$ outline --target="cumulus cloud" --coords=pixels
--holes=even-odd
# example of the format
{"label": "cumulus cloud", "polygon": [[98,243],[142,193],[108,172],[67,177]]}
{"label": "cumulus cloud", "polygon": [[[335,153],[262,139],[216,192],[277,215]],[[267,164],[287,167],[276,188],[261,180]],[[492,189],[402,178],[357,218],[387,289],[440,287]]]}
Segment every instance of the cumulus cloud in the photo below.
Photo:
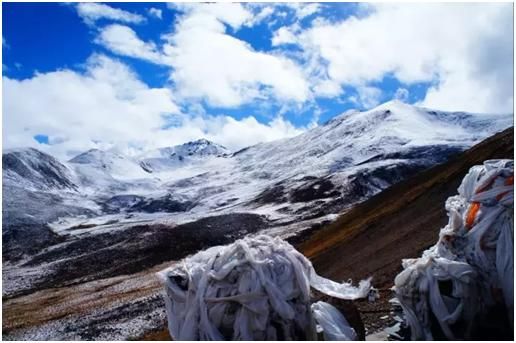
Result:
{"label": "cumulus cloud", "polygon": [[309,96],[309,90],[308,85],[300,68],[292,61],[285,57],[254,50],[249,44],[232,36],[225,34],[225,28],[221,21],[225,19],[207,15],[203,12],[194,12],[181,19],[174,33],[168,36],[168,44],[164,47],[165,51],[171,58],[174,71],[171,77],[175,84],[179,95],[188,99],[203,99],[213,106],[234,107],[260,99],[278,99],[282,101],[305,102]]}
{"label": "cumulus cloud", "polygon": [[162,10],[157,8],[152,7],[147,10],[149,15],[156,18],[161,19],[162,19]]}
{"label": "cumulus cloud", "polygon": [[180,113],[174,102],[170,90],[162,88],[149,88],[137,78],[135,74],[124,64],[101,55],[94,55],[87,61],[85,73],[79,73],[68,69],[36,75],[30,79],[19,80],[4,78],[3,85],[3,96],[4,130],[10,134],[4,135],[4,146],[23,146],[33,141],[33,136],[43,134],[66,143],[66,149],[77,150],[94,147],[99,144],[106,145],[120,144],[125,146],[130,142],[139,142],[147,134],[160,129],[164,122],[163,115]]}
{"label": "cumulus cloud", "polygon": [[283,26],[274,32],[271,41],[272,46],[278,46],[286,44],[293,44],[297,42],[297,40],[295,34],[292,29],[292,27],[289,27]]}
{"label": "cumulus cloud", "polygon": [[312,90],[317,97],[326,98],[332,98],[343,94],[342,87],[340,83],[333,80],[327,79],[320,79],[316,78],[313,82]]}
{"label": "cumulus cloud", "polygon": [[79,3],[76,7],[79,16],[89,25],[93,25],[97,20],[102,19],[107,19],[127,23],[132,23],[136,24],[141,23],[145,21],[145,17],[138,14],[133,13],[123,10],[112,7],[104,4],[96,3]]}
{"label": "cumulus cloud", "polygon": [[247,26],[251,26],[262,22],[266,19],[268,20],[267,25],[270,27],[286,19],[289,15],[294,21],[298,23],[309,16],[320,13],[324,5],[317,3],[280,3],[247,3],[244,5],[246,9],[254,13],[253,17],[244,24]]}
{"label": "cumulus cloud", "polygon": [[[226,145],[233,150],[260,142],[296,135],[301,131],[279,116],[268,123],[259,123],[253,116],[238,120],[228,116],[211,116],[204,113],[188,114],[182,113],[176,104],[171,90],[166,88],[151,88],[142,82],[138,78],[125,64],[102,55],[92,55],[85,65],[85,70],[80,72],[67,69],[51,72],[37,74],[31,78],[20,80],[3,77],[3,124],[4,130],[3,141],[4,147],[33,146],[66,159],[89,148],[114,149],[128,153],[136,153],[142,150],[178,144],[204,137]],[[34,138],[37,134],[49,136],[48,144],[38,144]],[[168,125],[173,121],[175,125]]]}
{"label": "cumulus cloud", "polygon": [[254,116],[249,116],[238,120],[230,116],[224,115],[219,116],[206,115],[202,116],[187,117],[182,121],[180,126],[174,127],[164,132],[174,138],[174,144],[178,144],[203,137],[223,145],[233,151],[252,145],[263,142],[267,142],[297,135],[303,132],[305,128],[297,128],[288,121],[279,116],[275,117],[269,123],[260,123]]}
{"label": "cumulus cloud", "polygon": [[321,10],[322,6],[320,3],[297,3],[291,2],[293,3],[286,3],[280,4],[286,6],[294,10],[296,18],[300,19],[304,19],[304,18],[316,13],[317,13]]}
{"label": "cumulus cloud", "polygon": [[[321,4],[284,4],[272,6],[257,4],[222,3],[204,4],[187,3],[168,5],[180,12],[171,33],[163,35],[164,43],[159,45],[141,40],[131,28],[120,25],[112,25],[102,29],[96,41],[116,53],[170,66],[170,79],[180,101],[204,101],[212,106],[231,108],[259,101],[271,101],[303,103],[318,98],[331,98],[343,95],[345,86],[354,88],[358,94],[352,100],[365,109],[372,106],[383,96],[373,85],[387,76],[396,78],[405,90],[415,83],[427,83],[432,85],[419,104],[446,110],[461,110],[487,112],[511,111],[512,107],[512,48],[513,46],[511,4],[371,4],[363,8],[359,17],[351,16],[340,22],[328,21],[319,16],[307,27],[300,24],[300,19],[320,12]],[[274,16],[272,12],[282,6],[295,12],[296,21],[273,32],[271,40],[274,51],[257,51],[246,42],[228,33],[227,26],[236,31],[245,26],[252,26],[264,18]],[[299,51],[292,51],[292,43],[300,47]],[[405,97],[401,92],[393,97]]]}
{"label": "cumulus cloud", "polygon": [[158,50],[154,44],[145,42],[138,38],[132,29],[119,25],[112,25],[101,30],[97,42],[116,53],[122,55],[141,58],[151,62],[168,65],[172,68],[170,78],[175,86],[174,90],[179,98],[189,100],[205,100],[209,105],[229,108],[259,100],[276,100],[288,102],[306,102],[310,96],[309,86],[300,67],[293,61],[283,56],[254,50],[248,43],[226,33],[226,24],[236,30],[252,20],[252,13],[240,4],[229,3],[199,4],[173,4],[172,6],[183,13],[178,20],[172,33],[164,35],[165,43]]}
{"label": "cumulus cloud", "polygon": [[104,46],[117,54],[132,57],[139,58],[160,64],[165,63],[166,58],[158,49],[154,43],[142,41],[132,29],[126,26],[117,24],[113,24],[102,28],[95,42]]}
{"label": "cumulus cloud", "polygon": [[368,6],[368,11],[359,17],[352,16],[338,23],[331,23],[324,20],[316,20],[310,28],[296,32],[277,31],[275,44],[292,43],[292,37],[302,49],[307,59],[312,60],[312,65],[327,65],[325,77],[346,86],[365,87],[389,74],[408,86],[418,82],[429,82],[435,85],[429,91],[422,104],[440,109],[496,112],[512,110],[513,74],[512,52],[513,48],[512,4],[464,4],[438,3],[426,4],[375,4]]}
{"label": "cumulus cloud", "polygon": [[254,17],[252,21],[249,25],[251,26],[256,23],[259,23],[268,18],[272,16],[275,12],[274,7],[269,5],[260,8],[259,11]]}
{"label": "cumulus cloud", "polygon": [[215,20],[227,24],[236,30],[246,23],[253,21],[253,13],[241,4],[239,3],[169,3],[169,7],[185,14],[187,16],[182,18],[181,22],[191,22],[185,25],[202,25],[202,20],[205,19],[208,21],[207,26],[215,25],[217,28],[221,26],[213,22]]}
{"label": "cumulus cloud", "polygon": [[367,109],[375,107],[379,104],[382,94],[382,90],[376,87],[365,86],[361,86],[356,88],[358,96],[352,96],[348,99],[360,107]]}
{"label": "cumulus cloud", "polygon": [[252,19],[252,14],[240,4],[202,4],[190,5],[184,16],[178,22],[173,33],[167,37],[169,43],[163,48],[172,59],[174,71],[171,77],[180,96],[189,99],[203,99],[213,106],[234,107],[260,99],[277,99],[284,101],[305,102],[309,97],[309,88],[301,69],[291,60],[286,57],[254,50],[249,44],[226,33],[225,24],[237,29]]}

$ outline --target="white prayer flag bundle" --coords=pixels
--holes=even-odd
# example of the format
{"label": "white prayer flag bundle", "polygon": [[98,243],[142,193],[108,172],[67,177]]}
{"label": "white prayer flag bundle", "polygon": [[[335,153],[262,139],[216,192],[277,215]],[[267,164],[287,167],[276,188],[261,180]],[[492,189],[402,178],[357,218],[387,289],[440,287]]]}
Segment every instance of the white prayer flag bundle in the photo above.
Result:
{"label": "white prayer flag bundle", "polygon": [[325,340],[356,340],[356,334],[344,317],[335,307],[323,302],[311,304],[310,289],[312,287],[325,294],[343,299],[354,299],[366,297],[370,288],[370,280],[362,281],[358,287],[345,283],[340,284],[318,276],[309,260],[287,243],[279,238],[262,235],[238,240],[230,245],[213,247],[189,257],[158,274],[165,286],[166,294],[165,299],[170,333],[173,339],[180,340],[317,340],[317,332],[321,332]]}
{"label": "white prayer flag bundle", "polygon": [[471,339],[471,332],[487,309],[498,304],[505,305],[509,322],[513,324],[513,281],[514,277],[513,264],[513,207],[513,160],[487,160],[480,166],[474,166],[464,178],[458,190],[459,195],[448,198],[445,205],[449,218],[449,223],[441,230],[437,244],[425,251],[421,258],[403,260],[403,271],[396,277],[394,289],[412,332],[412,339],[434,340],[432,322],[437,322],[442,333],[449,339]]}

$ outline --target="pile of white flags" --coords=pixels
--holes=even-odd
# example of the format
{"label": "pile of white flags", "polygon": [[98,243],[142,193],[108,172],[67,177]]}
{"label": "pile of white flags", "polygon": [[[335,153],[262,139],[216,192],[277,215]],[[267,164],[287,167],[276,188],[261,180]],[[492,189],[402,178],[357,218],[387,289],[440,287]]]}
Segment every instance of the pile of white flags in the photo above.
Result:
{"label": "pile of white flags", "polygon": [[458,190],[459,195],[448,198],[445,205],[449,218],[449,223],[441,230],[437,244],[424,252],[421,258],[404,260],[402,264],[404,269],[396,278],[394,289],[412,332],[412,339],[433,339],[432,328],[432,321],[437,322],[442,333],[449,339],[468,339],[476,322],[488,308],[501,303],[505,305],[509,322],[513,321],[513,192],[513,160],[488,160],[481,166],[473,166],[463,180]]}
{"label": "pile of white flags", "polygon": [[319,332],[325,340],[356,340],[356,334],[344,317],[336,308],[324,302],[310,303],[310,286],[325,294],[342,299],[354,299],[366,297],[370,288],[370,280],[362,281],[357,288],[348,283],[340,284],[318,276],[310,262],[289,244],[281,239],[261,235],[238,240],[230,245],[213,247],[185,259],[158,274],[164,284],[166,292],[165,300],[170,334],[174,340],[316,340]]}

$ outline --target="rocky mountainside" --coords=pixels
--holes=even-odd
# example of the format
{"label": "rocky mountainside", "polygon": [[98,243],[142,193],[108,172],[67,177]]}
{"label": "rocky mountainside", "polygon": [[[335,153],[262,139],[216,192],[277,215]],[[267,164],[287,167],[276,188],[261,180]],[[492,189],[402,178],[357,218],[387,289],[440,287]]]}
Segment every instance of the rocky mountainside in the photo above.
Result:
{"label": "rocky mountainside", "polygon": [[[439,112],[392,101],[366,112],[347,112],[322,125],[295,137],[257,145],[232,153],[206,139],[131,157],[99,150],[89,151],[65,162],[33,149],[3,151],[3,295],[14,316],[20,299],[39,299],[44,305],[46,297],[61,297],[71,288],[84,295],[84,287],[94,287],[107,282],[114,298],[109,307],[88,315],[81,320],[84,326],[73,326],[68,319],[61,321],[63,311],[50,314],[44,319],[9,319],[8,334],[10,338],[111,339],[139,337],[165,319],[156,283],[135,299],[132,295],[115,302],[118,281],[125,285],[120,294],[139,287],[126,276],[138,274],[134,282],[149,285],[142,278],[160,265],[215,244],[223,244],[248,234],[264,232],[297,241],[332,221],[340,214],[386,189],[428,168],[450,160],[480,141],[512,125],[512,115],[495,115]],[[137,330],[130,324],[138,320]],[[48,331],[48,325],[57,327]]]}

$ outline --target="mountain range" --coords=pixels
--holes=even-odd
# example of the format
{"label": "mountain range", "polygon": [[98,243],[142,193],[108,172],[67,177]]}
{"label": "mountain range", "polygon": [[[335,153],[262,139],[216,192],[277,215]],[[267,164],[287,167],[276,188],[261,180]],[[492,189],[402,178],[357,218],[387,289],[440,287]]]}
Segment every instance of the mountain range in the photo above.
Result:
{"label": "mountain range", "polygon": [[[67,287],[147,271],[213,244],[224,244],[244,235],[259,232],[275,235],[294,241],[334,221],[338,216],[386,189],[431,167],[448,161],[479,142],[513,125],[512,114],[482,114],[437,111],[392,101],[368,111],[349,111],[295,137],[256,145],[234,152],[204,139],[142,153],[136,156],[126,156],[111,151],[89,150],[65,162],[33,148],[3,150],[3,297],[9,299],[56,287]],[[55,336],[44,336],[42,327],[27,329],[17,328],[12,337],[22,338],[39,337],[67,339],[80,338],[110,339],[136,337],[129,324],[115,323],[108,328],[99,323],[96,335],[79,326],[70,333],[63,327],[53,331]],[[153,292],[144,304],[161,302]]]}
{"label": "mountain range", "polygon": [[263,214],[280,222],[322,217],[336,213],[423,169],[440,162],[503,129],[512,125],[512,116],[441,112],[424,109],[393,101],[366,112],[351,111],[341,115],[322,125],[295,137],[249,147],[233,153],[218,144],[202,139],[177,146],[162,148],[131,157],[108,151],[89,150],[67,161],[61,161],[36,149],[20,149],[3,151],[4,213],[10,222],[39,220],[32,213],[32,206],[19,207],[9,195],[13,192],[34,193],[43,198],[47,197],[53,205],[42,222],[49,224],[57,232],[63,232],[75,225],[101,221],[102,217],[124,223],[123,214],[132,213],[130,222],[142,214],[146,221],[153,219],[147,213],[177,214],[178,222],[188,221],[193,214],[200,216],[239,211]]}

